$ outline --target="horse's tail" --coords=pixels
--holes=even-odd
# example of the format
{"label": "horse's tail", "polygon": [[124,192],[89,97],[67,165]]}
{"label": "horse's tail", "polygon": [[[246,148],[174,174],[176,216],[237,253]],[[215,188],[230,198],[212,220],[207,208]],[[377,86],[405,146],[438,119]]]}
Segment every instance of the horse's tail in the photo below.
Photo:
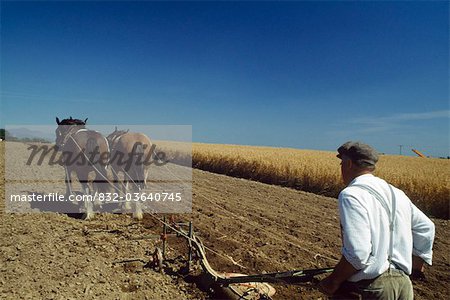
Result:
{"label": "horse's tail", "polygon": [[[105,158],[101,148],[96,138],[89,138],[86,145],[86,152],[88,157],[90,161],[89,163],[94,170],[96,175],[93,184],[94,189],[99,192],[104,193],[109,192],[109,181],[106,168],[106,163]],[[109,151],[107,144],[106,145],[106,149],[108,149],[103,151]]]}
{"label": "horse's tail", "polygon": [[144,161],[143,163],[144,155],[144,151],[143,144],[141,143],[136,143],[134,146],[132,162],[133,170],[132,174],[133,180],[140,189],[144,189],[146,185],[145,178]]}

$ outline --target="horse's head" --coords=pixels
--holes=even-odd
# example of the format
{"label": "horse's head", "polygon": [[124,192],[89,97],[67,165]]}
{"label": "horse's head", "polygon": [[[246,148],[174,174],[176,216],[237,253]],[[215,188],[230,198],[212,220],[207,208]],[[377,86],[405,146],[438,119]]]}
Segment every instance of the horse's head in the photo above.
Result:
{"label": "horse's head", "polygon": [[62,147],[63,147],[70,133],[76,128],[80,129],[85,127],[86,121],[87,123],[88,118],[87,118],[83,121],[79,119],[74,119],[71,117],[68,119],[63,119],[61,122],[57,116],[56,118],[56,122],[58,125],[57,129],[55,130],[56,138],[55,142],[57,150],[58,149]]}
{"label": "horse's head", "polygon": [[129,128],[128,130],[118,130],[116,125],[114,132],[113,132],[106,137],[108,141],[108,142],[111,146],[112,144],[116,138],[124,134],[129,132]]}

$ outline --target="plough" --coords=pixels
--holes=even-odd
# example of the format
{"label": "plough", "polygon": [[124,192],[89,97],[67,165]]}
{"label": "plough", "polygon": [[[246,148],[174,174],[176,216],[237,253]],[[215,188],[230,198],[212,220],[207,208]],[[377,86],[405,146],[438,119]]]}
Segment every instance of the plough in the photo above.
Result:
{"label": "plough", "polygon": [[[162,249],[156,248],[153,257],[153,265],[162,270],[163,262],[165,258],[167,243],[167,235],[173,235],[187,239],[188,245],[188,257],[186,269],[189,271],[195,255],[203,271],[201,283],[204,288],[214,290],[214,287],[220,287],[225,295],[240,299],[269,299],[275,293],[275,289],[266,283],[298,284],[317,281],[316,276],[323,274],[332,272],[334,268],[326,268],[303,270],[293,270],[281,272],[268,273],[252,275],[234,274],[221,273],[214,270],[209,263],[206,257],[205,247],[199,238],[194,232],[192,222],[186,223],[174,223],[170,224],[166,222],[166,217],[162,220],[153,215],[151,216],[163,224],[163,232],[161,236],[162,242]],[[182,228],[188,226],[188,231]]]}

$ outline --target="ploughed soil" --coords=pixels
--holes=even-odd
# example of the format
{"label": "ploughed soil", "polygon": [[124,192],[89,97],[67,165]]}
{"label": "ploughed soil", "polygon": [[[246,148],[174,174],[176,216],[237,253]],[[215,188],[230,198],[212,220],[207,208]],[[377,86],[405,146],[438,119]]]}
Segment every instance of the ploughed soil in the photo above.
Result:
{"label": "ploughed soil", "polygon": [[[218,297],[199,288],[199,284],[181,273],[186,255],[186,240],[173,236],[168,237],[167,256],[168,260],[162,273],[151,266],[152,254],[156,246],[161,247],[159,236],[163,227],[152,215],[146,214],[143,221],[138,222],[124,214],[98,214],[94,220],[84,221],[65,214],[53,213],[4,213],[3,202],[0,206],[0,298],[9,299],[207,299]],[[180,222],[192,221],[195,232],[207,247],[214,251],[207,250],[208,261],[216,271],[250,274],[301,269],[332,267],[340,257],[340,233],[336,199],[316,195],[286,188],[219,175],[193,169],[193,202],[192,213],[172,215],[168,218]],[[436,226],[433,266],[426,268],[426,280],[413,281],[416,299],[448,299],[450,283],[449,261],[450,245],[449,220],[433,219]],[[273,299],[326,299],[312,284],[294,285],[272,284],[277,291]],[[4,167],[0,167],[0,198],[5,199]],[[0,142],[1,154],[4,148]]]}

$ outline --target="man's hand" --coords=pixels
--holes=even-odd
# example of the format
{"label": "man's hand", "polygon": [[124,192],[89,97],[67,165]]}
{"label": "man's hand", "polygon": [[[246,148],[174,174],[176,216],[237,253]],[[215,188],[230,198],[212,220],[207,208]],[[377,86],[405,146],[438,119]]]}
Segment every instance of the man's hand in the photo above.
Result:
{"label": "man's hand", "polygon": [[426,277],[424,273],[424,272],[419,271],[417,270],[413,270],[411,276],[410,274],[410,279],[416,281],[426,281]]}
{"label": "man's hand", "polygon": [[422,273],[423,273],[425,269],[424,266],[424,260],[421,258],[417,256],[413,255],[412,258],[412,267],[413,271],[418,271]]}
{"label": "man's hand", "polygon": [[328,277],[324,279],[319,283],[318,288],[320,291],[328,296],[331,296],[336,293],[340,286],[340,284],[333,280],[334,279],[330,276],[328,276]]}
{"label": "man's hand", "polygon": [[333,295],[339,288],[343,282],[347,280],[350,276],[354,274],[358,271],[346,260],[344,256],[342,256],[339,262],[334,269],[334,271],[326,278],[319,283],[318,287],[321,292],[329,296]]}
{"label": "man's hand", "polygon": [[424,273],[425,269],[424,266],[424,262],[420,257],[412,255],[412,273],[409,277],[413,280],[422,280],[420,281],[426,280],[425,274]]}

